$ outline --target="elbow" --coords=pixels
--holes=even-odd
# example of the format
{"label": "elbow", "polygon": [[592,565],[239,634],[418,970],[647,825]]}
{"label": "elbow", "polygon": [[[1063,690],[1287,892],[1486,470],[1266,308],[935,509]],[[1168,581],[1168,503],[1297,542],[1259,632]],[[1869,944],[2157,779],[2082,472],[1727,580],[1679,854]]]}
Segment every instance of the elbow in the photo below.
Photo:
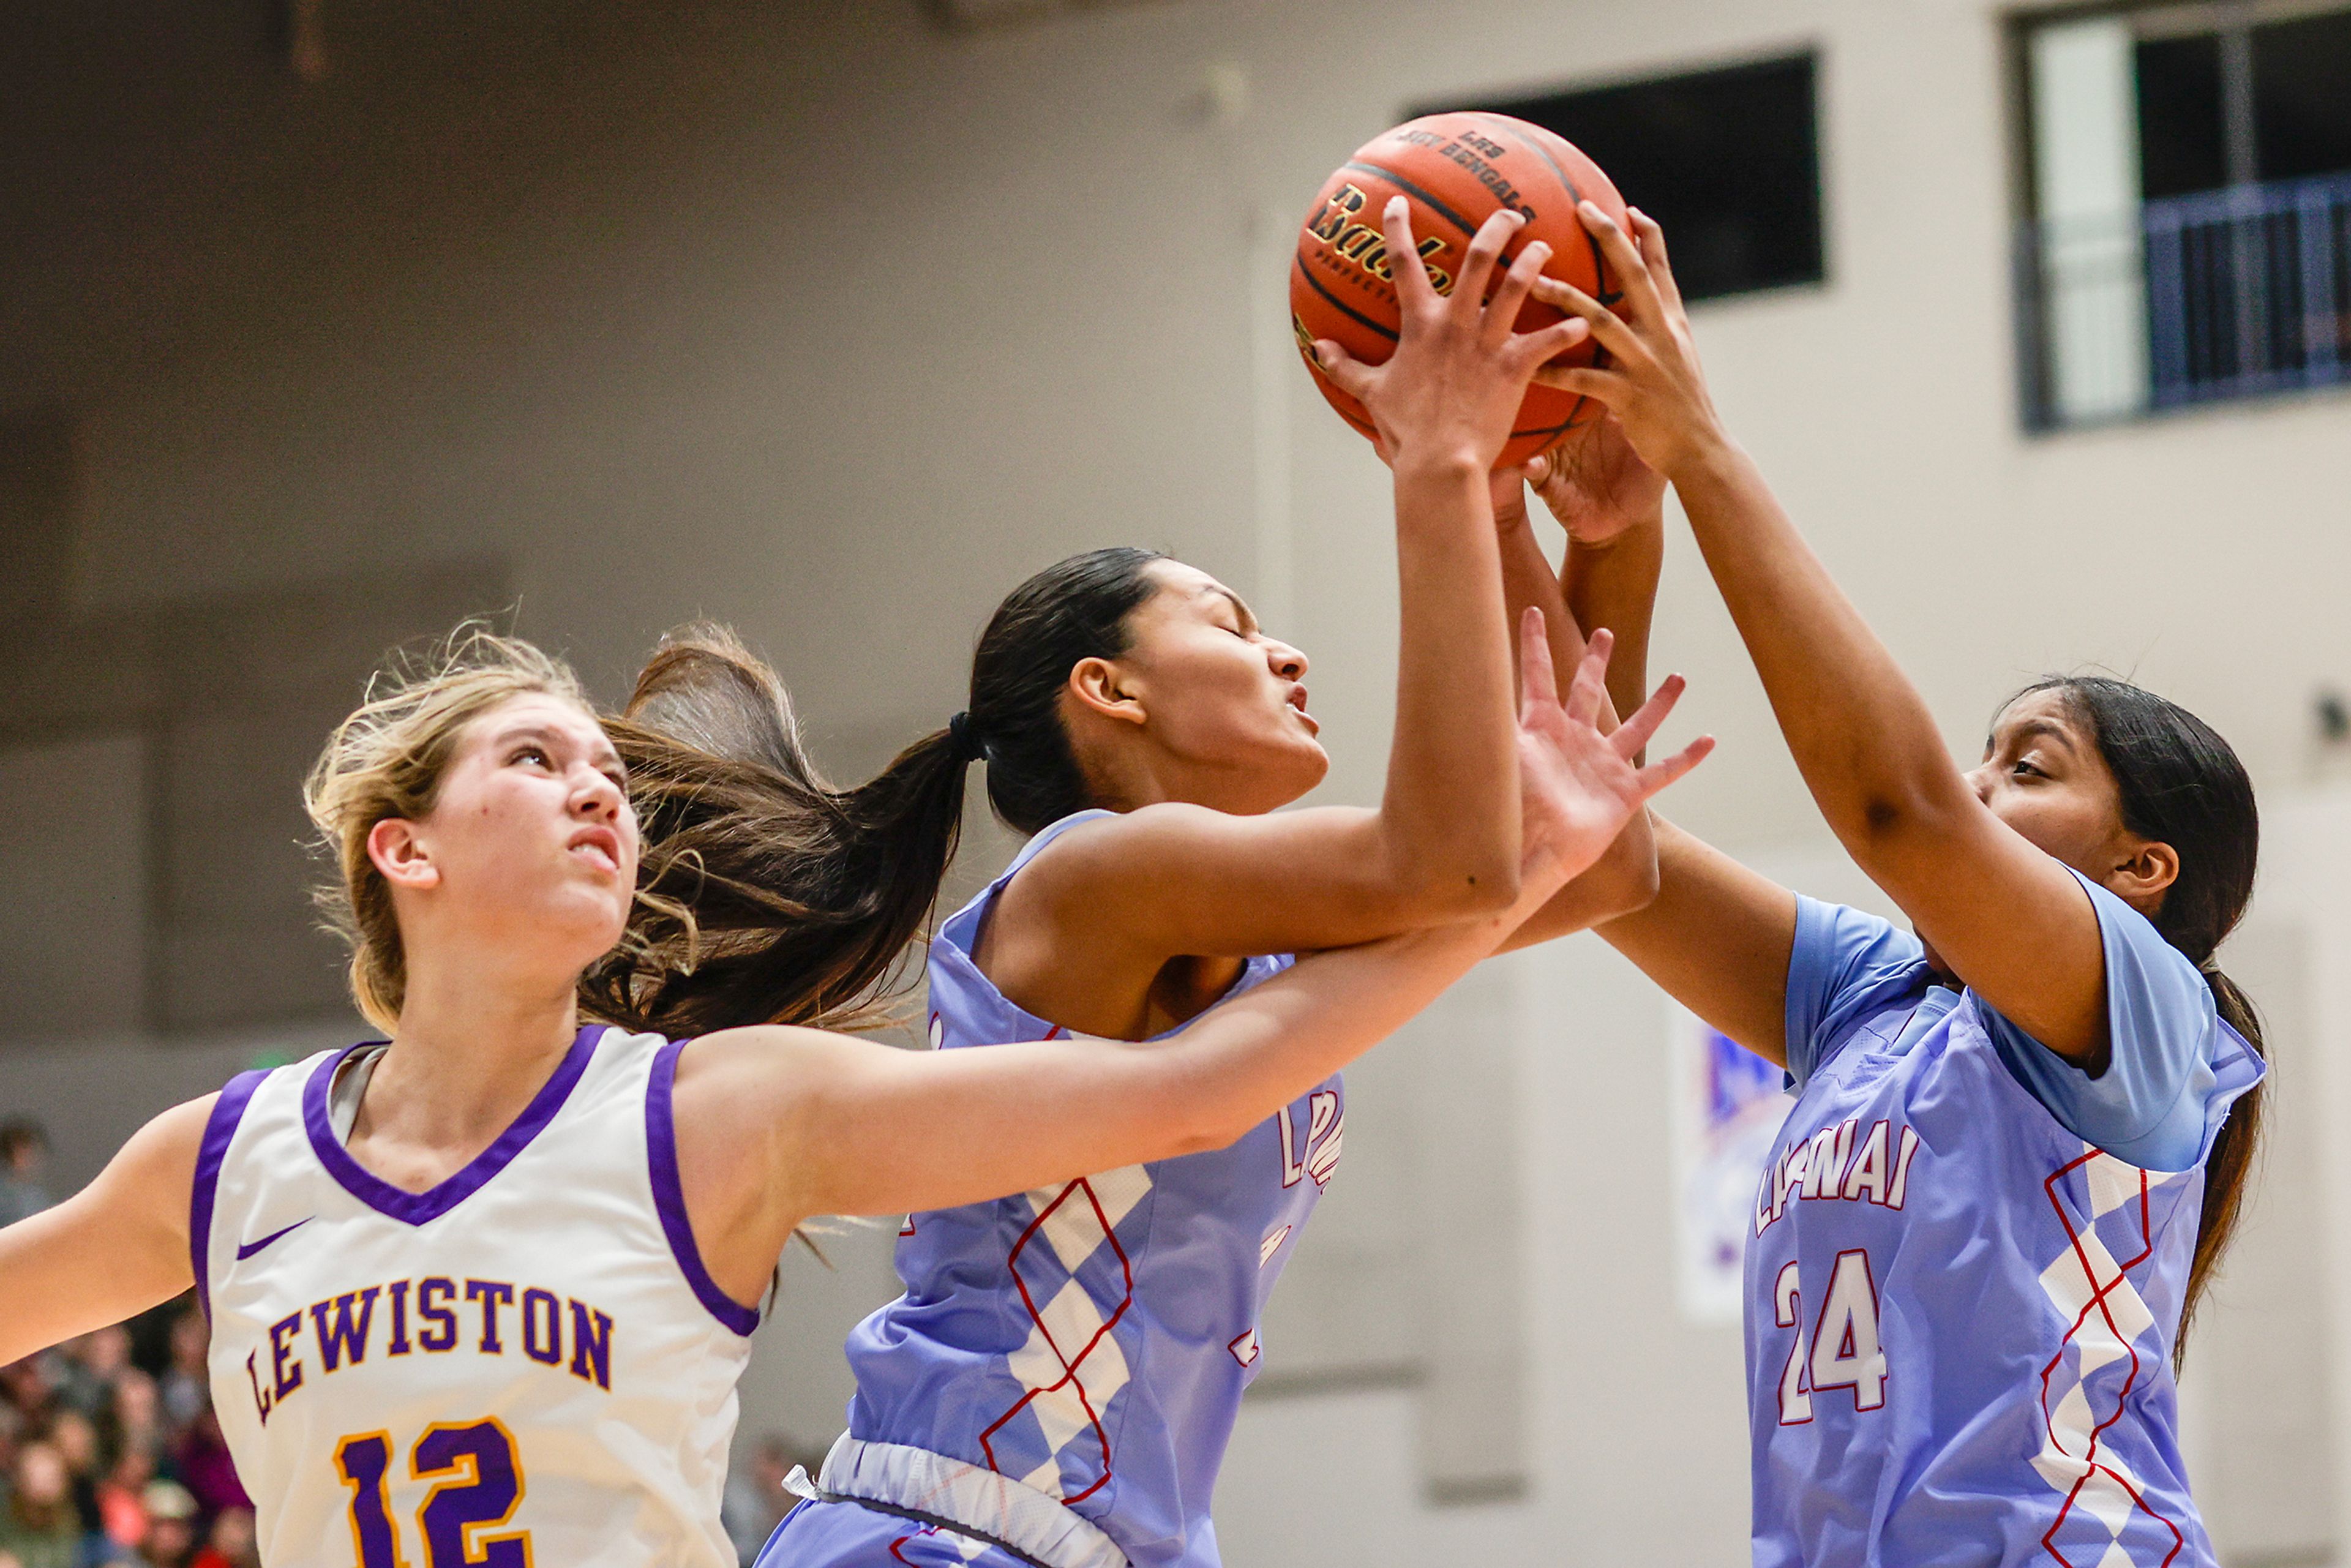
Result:
{"label": "elbow", "polygon": [[1655,853],[1642,855],[1623,867],[1610,878],[1593,925],[1644,912],[1655,903],[1661,889],[1661,873]]}
{"label": "elbow", "polygon": [[1891,782],[1865,790],[1854,803],[1846,837],[1857,858],[1894,852],[1912,843],[1949,839],[1967,815],[1982,808],[1971,790],[1955,775]]}
{"label": "elbow", "polygon": [[1225,1150],[1238,1143],[1265,1119],[1262,1115],[1238,1122],[1229,1117],[1204,1115],[1188,1121],[1170,1134],[1168,1149],[1155,1158],[1172,1158]]}

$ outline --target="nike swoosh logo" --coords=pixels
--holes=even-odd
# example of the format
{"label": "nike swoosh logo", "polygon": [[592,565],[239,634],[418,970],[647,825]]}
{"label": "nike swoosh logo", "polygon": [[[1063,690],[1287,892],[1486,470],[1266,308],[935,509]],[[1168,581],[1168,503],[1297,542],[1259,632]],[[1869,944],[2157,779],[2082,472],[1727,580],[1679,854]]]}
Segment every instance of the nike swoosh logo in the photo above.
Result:
{"label": "nike swoosh logo", "polygon": [[240,1245],[236,1254],[237,1260],[244,1260],[264,1250],[294,1230],[309,1222],[313,1216],[298,1221],[256,1241]]}

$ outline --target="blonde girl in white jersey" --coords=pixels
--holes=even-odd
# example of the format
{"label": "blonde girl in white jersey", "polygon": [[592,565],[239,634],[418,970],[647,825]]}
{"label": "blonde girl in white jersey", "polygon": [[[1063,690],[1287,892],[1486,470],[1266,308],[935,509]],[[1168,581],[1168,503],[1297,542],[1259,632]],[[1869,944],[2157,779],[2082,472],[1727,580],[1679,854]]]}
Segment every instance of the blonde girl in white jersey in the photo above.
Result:
{"label": "blonde girl in white jersey", "polygon": [[1518,906],[1493,918],[1311,958],[1165,1043],[1053,1041],[921,1054],[802,1028],[732,1029],[685,1044],[581,1024],[574,994],[583,970],[623,937],[640,845],[616,754],[567,669],[524,643],[475,633],[438,667],[370,701],[338,730],[308,784],[308,804],[340,865],[356,998],[391,1038],[240,1080],[154,1119],[79,1196],[0,1232],[0,1364],[198,1288],[214,1317],[211,1382],[271,1568],[639,1568],[732,1564],[717,1509],[739,1375],[760,1296],[784,1243],[806,1217],[944,1208],[1115,1166],[1223,1145],[1399,1025],[1604,849],[1645,799],[1694,764],[1704,747],[1637,770],[1631,760],[1671,705],[1666,695],[1606,737],[1596,727],[1605,649],[1586,661],[1565,708],[1555,702],[1541,632],[1529,636],[1521,743],[1526,850]]}

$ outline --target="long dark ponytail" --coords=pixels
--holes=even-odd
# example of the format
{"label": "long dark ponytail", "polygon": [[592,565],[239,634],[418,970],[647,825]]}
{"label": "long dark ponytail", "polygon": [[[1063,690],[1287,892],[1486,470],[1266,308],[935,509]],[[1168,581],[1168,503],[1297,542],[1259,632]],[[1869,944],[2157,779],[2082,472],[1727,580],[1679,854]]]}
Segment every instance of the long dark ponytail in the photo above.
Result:
{"label": "long dark ponytail", "polygon": [[1031,577],[1000,604],[976,646],[967,713],[909,746],[870,782],[846,790],[829,784],[809,760],[782,682],[726,629],[704,625],[672,633],[641,675],[622,717],[607,725],[627,767],[645,842],[632,940],[589,974],[582,998],[593,1012],[628,1026],[678,1036],[754,1023],[861,1022],[899,983],[908,946],[922,931],[959,839],[968,764],[985,758],[991,806],[1010,827],[1028,834],[1094,802],[1061,717],[1060,699],[1072,666],[1087,657],[1115,658],[1128,649],[1127,617],[1152,594],[1151,551],[1116,547],[1070,558]]}
{"label": "long dark ponytail", "polygon": [[[2267,1057],[2260,1019],[2247,996],[2211,961],[2215,950],[2240,921],[2252,893],[2259,850],[2259,810],[2251,779],[2231,747],[2210,727],[2180,706],[2125,681],[2099,676],[2067,676],[2044,680],[2027,689],[2054,691],[2089,730],[2119,789],[2123,823],[2132,833],[2171,845],[2179,854],[2179,871],[2151,921],[2162,936],[2200,967],[2221,1016],[2258,1053]],[[2179,1344],[2183,1350],[2196,1311],[2237,1228],[2261,1135],[2264,1091],[2258,1085],[2231,1106],[2207,1160],[2205,1197],[2183,1306]]]}

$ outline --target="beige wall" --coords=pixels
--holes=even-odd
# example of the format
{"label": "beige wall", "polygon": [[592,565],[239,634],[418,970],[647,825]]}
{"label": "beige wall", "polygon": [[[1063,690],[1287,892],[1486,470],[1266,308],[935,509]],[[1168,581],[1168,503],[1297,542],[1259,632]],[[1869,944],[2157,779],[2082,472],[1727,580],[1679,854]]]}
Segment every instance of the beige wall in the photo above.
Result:
{"label": "beige wall", "polygon": [[[1807,44],[1821,47],[1829,283],[1698,311],[1718,401],[1965,752],[2004,691],[2043,668],[2111,664],[2206,713],[2275,792],[2310,771],[2305,703],[2351,663],[2339,591],[2351,560],[2351,402],[2336,393],[2029,441],[2014,418],[1999,14],[1988,0],[1658,0],[1633,8],[1583,0],[1158,0],[968,38],[936,34],[907,2],[651,6],[346,0],[326,7],[333,74],[306,88],[277,68],[241,8],[153,6],[133,19],[51,6],[1,58],[0,407],[62,402],[78,418],[84,465],[64,609],[87,624],[489,559],[526,632],[570,649],[608,695],[663,625],[698,613],[731,619],[778,659],[841,768],[864,768],[954,709],[977,624],[1019,577],[1070,549],[1124,540],[1165,546],[1230,580],[1311,653],[1338,799],[1370,800],[1386,742],[1394,594],[1382,473],[1290,361],[1280,281],[1291,223],[1327,169],[1410,103],[1672,68]],[[1362,1561],[1398,1561],[1405,1540],[1509,1541],[1568,1560],[1729,1560],[1744,1512],[1735,1335],[1674,1318],[1662,1237],[1665,1102],[1647,995],[1589,945],[1525,960],[1360,1070],[1347,1164],[1268,1331],[1290,1398],[1255,1405],[1227,1482],[1228,1539],[1263,1562],[1343,1538]],[[1815,821],[1719,604],[1677,538],[1661,604],[1657,658],[1694,682],[1679,728],[1724,739],[1674,811],[1731,846],[1817,842]],[[753,1428],[776,1412],[819,1438],[842,1392],[836,1330],[887,1282],[875,1247],[853,1242],[842,1274],[787,1288],[791,1320],[750,1390]],[[1500,1157],[1461,1162],[1432,1139],[1471,1137],[1499,1096],[1518,1134]],[[90,916],[105,962],[138,964],[138,911]],[[0,832],[0,875],[47,864],[39,846]],[[1208,112],[1210,73],[1246,84],[1237,120]],[[30,750],[0,762],[10,780],[75,760]],[[1374,1476],[1405,1526],[1349,1501]],[[118,854],[93,873],[135,883],[153,871]],[[1426,1489],[1485,1502],[1427,1512]],[[1463,1215],[1467,1266],[1445,1248]]]}

